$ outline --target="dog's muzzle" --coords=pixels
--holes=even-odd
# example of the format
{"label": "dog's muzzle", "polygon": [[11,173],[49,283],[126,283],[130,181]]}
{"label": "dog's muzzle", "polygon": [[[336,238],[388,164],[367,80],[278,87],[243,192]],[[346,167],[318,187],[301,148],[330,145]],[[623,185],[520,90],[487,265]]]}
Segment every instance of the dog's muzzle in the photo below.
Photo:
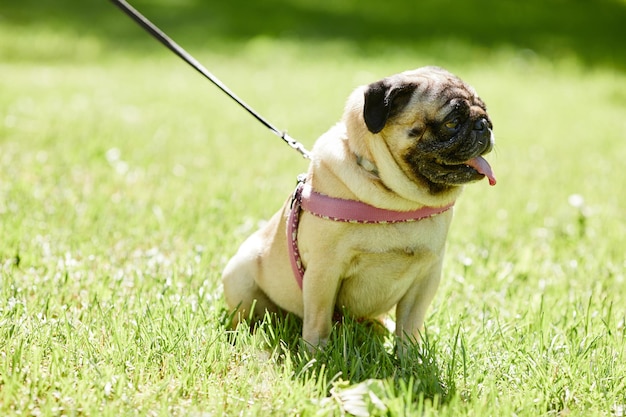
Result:
{"label": "dog's muzzle", "polygon": [[473,128],[473,132],[480,147],[480,156],[490,152],[493,148],[494,144],[494,140],[492,132],[490,128],[489,123],[485,118],[480,118],[474,123]]}

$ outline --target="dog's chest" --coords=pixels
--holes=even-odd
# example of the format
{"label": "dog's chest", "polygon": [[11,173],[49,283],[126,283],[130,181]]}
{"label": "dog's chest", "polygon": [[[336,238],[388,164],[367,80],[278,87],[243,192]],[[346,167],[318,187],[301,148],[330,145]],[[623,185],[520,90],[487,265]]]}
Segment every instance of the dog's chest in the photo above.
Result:
{"label": "dog's chest", "polygon": [[356,316],[374,316],[383,314],[391,309],[404,296],[411,286],[424,280],[438,278],[438,274],[432,274],[439,268],[443,254],[448,223],[427,219],[422,223],[411,223],[392,225],[375,225],[361,229],[354,229],[353,234],[362,234],[354,243],[351,249],[347,266],[341,278],[340,287],[337,298],[337,307],[345,307]]}
{"label": "dog's chest", "polygon": [[386,313],[404,296],[411,286],[417,282],[429,278],[429,271],[433,269],[439,257],[434,252],[410,249],[406,251],[400,249],[396,251],[381,253],[360,253],[354,256],[345,274],[341,279],[339,292],[337,298],[337,306],[341,308],[345,307],[354,315],[358,317],[367,317],[376,316]]}

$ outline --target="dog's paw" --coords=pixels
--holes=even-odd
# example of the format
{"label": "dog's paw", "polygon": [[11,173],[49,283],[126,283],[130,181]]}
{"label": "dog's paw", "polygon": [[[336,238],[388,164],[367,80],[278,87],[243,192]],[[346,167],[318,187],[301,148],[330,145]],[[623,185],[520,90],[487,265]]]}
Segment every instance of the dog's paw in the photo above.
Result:
{"label": "dog's paw", "polygon": [[310,341],[305,338],[303,338],[304,344],[309,354],[314,355],[325,350],[328,344],[328,338],[318,338],[314,340],[316,340],[314,343]]}

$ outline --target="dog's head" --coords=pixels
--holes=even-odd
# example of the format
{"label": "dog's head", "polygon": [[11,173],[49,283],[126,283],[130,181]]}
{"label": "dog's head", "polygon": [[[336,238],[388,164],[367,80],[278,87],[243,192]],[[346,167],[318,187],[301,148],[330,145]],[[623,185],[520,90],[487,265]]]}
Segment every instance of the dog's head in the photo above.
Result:
{"label": "dog's head", "polygon": [[460,185],[488,177],[491,184],[495,184],[495,179],[489,165],[482,156],[493,149],[492,124],[483,101],[479,98],[473,88],[449,72],[436,67],[425,67],[392,76],[366,86],[362,89],[363,101],[359,100],[361,118],[360,123],[364,124],[372,140],[383,140],[397,165],[413,182],[426,186],[431,194],[438,194]]}

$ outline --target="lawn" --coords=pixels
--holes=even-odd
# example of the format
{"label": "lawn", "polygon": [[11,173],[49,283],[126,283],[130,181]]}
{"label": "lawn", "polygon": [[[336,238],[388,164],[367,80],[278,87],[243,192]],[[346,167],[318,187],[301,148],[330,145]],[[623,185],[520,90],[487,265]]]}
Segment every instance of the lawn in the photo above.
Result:
{"label": "lawn", "polygon": [[499,180],[496,188],[482,182],[468,186],[457,205],[448,243],[443,282],[426,319],[426,344],[400,359],[393,354],[393,338],[375,327],[347,319],[336,326],[328,350],[311,356],[300,342],[301,323],[297,319],[269,317],[252,331],[244,325],[231,332],[219,282],[221,270],[243,240],[281,206],[307,162],[107,2],[39,2],[27,0],[0,7],[0,415],[66,416],[359,415],[485,416],[626,416],[626,174],[626,55],[623,44],[626,3],[616,0],[519,2],[484,0],[460,4],[430,0],[407,7],[401,0],[316,2],[307,0],[209,2],[164,0],[132,3],[269,120],[311,148],[316,138],[339,119],[346,98],[355,86],[404,70],[432,64],[444,66],[474,86],[488,105],[495,127],[496,149],[488,158]]}

